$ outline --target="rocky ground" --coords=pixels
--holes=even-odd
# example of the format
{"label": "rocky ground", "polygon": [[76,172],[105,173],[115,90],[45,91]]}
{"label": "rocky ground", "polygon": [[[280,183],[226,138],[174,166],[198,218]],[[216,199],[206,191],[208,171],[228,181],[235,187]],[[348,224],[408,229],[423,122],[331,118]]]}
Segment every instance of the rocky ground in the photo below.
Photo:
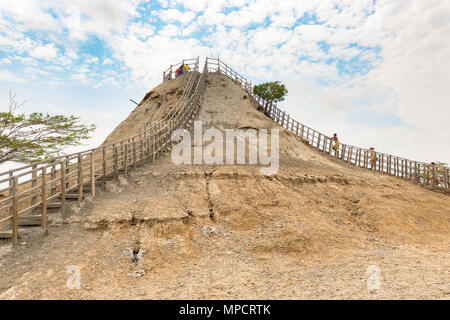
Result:
{"label": "rocky ground", "polygon": [[[22,233],[21,245],[13,250],[8,243],[0,244],[0,299],[320,299],[448,299],[450,295],[450,197],[396,178],[374,173],[325,156],[308,147],[292,134],[280,128],[280,170],[273,176],[261,175],[260,166],[241,165],[219,166],[172,164],[169,152],[157,160],[139,168],[117,186],[114,182],[108,182],[108,192],[99,192],[95,201],[87,200],[82,208],[74,211],[65,225],[56,217],[48,235],[44,238],[36,228]],[[205,100],[198,118],[205,128],[273,128],[277,126],[257,111],[241,89],[222,76],[213,74],[209,77]],[[79,290],[67,288],[71,283],[70,266],[79,267],[81,278]]]}

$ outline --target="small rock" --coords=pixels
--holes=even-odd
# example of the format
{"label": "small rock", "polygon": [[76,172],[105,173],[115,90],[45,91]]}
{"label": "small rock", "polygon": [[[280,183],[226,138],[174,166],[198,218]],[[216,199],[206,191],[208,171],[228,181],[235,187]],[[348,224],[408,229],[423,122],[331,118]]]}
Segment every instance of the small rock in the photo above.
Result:
{"label": "small rock", "polygon": [[141,277],[145,275],[145,271],[141,269],[142,270],[135,270],[130,273],[128,272],[127,274],[128,276],[136,278]]}
{"label": "small rock", "polygon": [[202,233],[207,237],[209,237],[211,234],[216,233],[217,233],[217,228],[213,226],[204,226],[202,229]]}

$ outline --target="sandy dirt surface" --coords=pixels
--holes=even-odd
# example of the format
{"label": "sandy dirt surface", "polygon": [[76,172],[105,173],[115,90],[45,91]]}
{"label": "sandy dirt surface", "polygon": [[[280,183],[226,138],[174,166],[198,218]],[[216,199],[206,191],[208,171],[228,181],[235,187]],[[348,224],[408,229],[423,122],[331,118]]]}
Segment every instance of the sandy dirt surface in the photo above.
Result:
{"label": "sandy dirt surface", "polygon": [[[66,225],[55,219],[48,236],[42,237],[38,228],[23,233],[20,246],[12,250],[7,242],[0,246],[0,299],[328,299],[448,299],[450,295],[450,197],[393,177],[371,172],[325,156],[304,144],[294,135],[280,128],[280,170],[273,176],[261,175],[259,166],[242,165],[238,166],[175,165],[171,162],[170,153],[133,171],[128,178],[121,178],[120,187],[109,181],[107,192],[99,192],[95,201],[87,200],[82,208],[73,211]],[[198,118],[205,128],[212,127],[220,129],[244,127],[273,128],[278,127],[257,110],[241,89],[222,76],[212,73],[208,79],[208,89]],[[81,289],[68,289],[69,266],[80,268]],[[368,286],[373,278],[379,273],[379,289]]]}

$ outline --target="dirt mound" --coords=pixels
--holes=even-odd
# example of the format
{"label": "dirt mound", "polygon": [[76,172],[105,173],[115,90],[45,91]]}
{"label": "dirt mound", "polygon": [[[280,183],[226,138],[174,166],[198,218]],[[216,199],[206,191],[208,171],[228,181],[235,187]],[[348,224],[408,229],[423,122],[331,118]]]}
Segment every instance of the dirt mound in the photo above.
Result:
{"label": "dirt mound", "polygon": [[[242,89],[221,74],[209,74],[205,97],[198,118],[205,128],[278,128],[280,132],[280,170],[272,176],[261,175],[259,166],[243,165],[174,165],[168,153],[155,162],[137,169],[117,187],[113,182],[108,182],[109,192],[99,194],[96,200],[71,217],[68,225],[51,228],[49,236],[37,242],[24,232],[23,242],[32,243],[10,253],[4,253],[0,267],[0,298],[134,299],[224,299],[379,298],[448,298],[450,293],[448,288],[450,217],[450,197],[424,189],[409,182],[356,167],[342,161],[332,159],[312,149],[293,134],[278,126],[258,111]],[[81,276],[81,290],[67,289],[67,266],[78,266]],[[381,288],[369,291],[367,282],[373,267],[380,269]],[[163,91],[149,92],[143,101],[152,107]],[[126,130],[133,130],[133,123],[139,120],[131,116],[120,125]],[[135,112],[145,114],[144,103]],[[176,85],[169,82],[161,86]]]}

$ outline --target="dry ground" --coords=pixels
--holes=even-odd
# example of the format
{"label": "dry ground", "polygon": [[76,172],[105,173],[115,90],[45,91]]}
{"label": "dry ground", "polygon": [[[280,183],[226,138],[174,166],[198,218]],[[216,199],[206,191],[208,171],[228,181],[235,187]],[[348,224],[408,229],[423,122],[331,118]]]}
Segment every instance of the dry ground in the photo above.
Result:
{"label": "dry ground", "polygon": [[[108,184],[108,192],[100,193],[94,202],[87,201],[82,209],[74,211],[67,224],[55,223],[47,237],[41,237],[36,229],[23,234],[24,245],[12,250],[7,243],[0,248],[0,299],[97,299],[101,298],[122,299],[351,299],[405,299],[409,298],[448,299],[450,295],[450,196],[423,189],[409,182],[361,169],[324,156],[300,142],[293,134],[280,129],[280,171],[274,176],[262,176],[258,166],[209,166],[173,165],[168,153],[155,162],[137,169],[117,187],[113,182]],[[257,111],[241,89],[220,75],[212,74],[208,80],[208,87],[199,117],[205,128],[214,127],[219,129],[244,127],[269,128],[277,126]],[[81,288],[73,291],[67,288],[67,266],[77,265],[81,271]],[[368,266],[377,266],[381,272],[379,290],[368,290]]]}

